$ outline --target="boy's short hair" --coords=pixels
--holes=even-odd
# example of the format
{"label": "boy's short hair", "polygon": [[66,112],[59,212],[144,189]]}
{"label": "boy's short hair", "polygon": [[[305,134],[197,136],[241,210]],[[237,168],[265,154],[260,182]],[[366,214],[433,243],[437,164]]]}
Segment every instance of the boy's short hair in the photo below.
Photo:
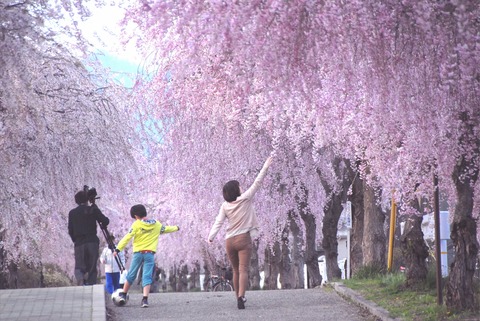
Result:
{"label": "boy's short hair", "polygon": [[145,206],[141,204],[138,204],[131,207],[130,214],[132,218],[135,218],[135,215],[139,217],[145,217],[147,216],[147,212]]}
{"label": "boy's short hair", "polygon": [[225,201],[230,202],[234,202],[237,198],[237,197],[241,195],[239,183],[237,180],[232,180],[228,182],[223,186],[223,194]]}
{"label": "boy's short hair", "polygon": [[86,193],[83,190],[78,192],[75,195],[75,200],[76,204],[81,205],[79,204],[87,203],[88,201],[88,197]]}

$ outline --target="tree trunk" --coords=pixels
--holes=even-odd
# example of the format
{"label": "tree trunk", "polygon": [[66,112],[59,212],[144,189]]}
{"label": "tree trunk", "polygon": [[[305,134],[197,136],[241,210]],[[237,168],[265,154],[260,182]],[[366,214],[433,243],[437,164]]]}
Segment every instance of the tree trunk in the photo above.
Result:
{"label": "tree trunk", "polygon": [[[337,204],[336,197],[332,195],[329,205],[324,206],[328,209],[325,209],[324,214],[322,231],[323,233],[322,246],[325,251],[326,266],[327,278],[330,281],[341,278],[341,271],[338,265],[338,252],[337,229],[339,219],[341,211],[341,204]],[[340,205],[340,209],[336,208]]]}
{"label": "tree trunk", "polygon": [[315,217],[310,212],[307,207],[305,203],[301,203],[300,208],[300,216],[304,222],[305,228],[306,238],[305,249],[305,261],[307,268],[308,287],[311,288],[321,285],[322,281],[322,277],[320,274],[318,262],[318,252],[316,249],[316,226]]}
{"label": "tree trunk", "polygon": [[188,268],[185,264],[178,269],[177,289],[177,292],[188,292]]}
{"label": "tree trunk", "polygon": [[170,289],[171,291],[175,292],[177,288],[177,284],[176,267],[175,265],[174,267],[170,268],[168,280],[169,281]]}
{"label": "tree trunk", "polygon": [[404,258],[407,271],[406,272],[406,286],[411,288],[423,283],[426,279],[427,273],[428,271],[426,261],[428,254],[428,248],[424,240],[424,235],[421,228],[423,217],[421,216],[414,215],[408,217],[405,223],[404,232],[401,238],[402,253]]}
{"label": "tree trunk", "polygon": [[204,264],[204,274],[203,289],[206,290],[207,290],[208,285],[210,277],[211,277],[211,272],[208,265],[206,264]]}
{"label": "tree trunk", "polygon": [[168,281],[166,275],[166,271],[162,268],[160,268],[159,271],[159,281],[161,284],[161,286],[162,292],[166,292],[167,290]]}
{"label": "tree trunk", "polygon": [[275,242],[272,249],[270,246],[265,249],[265,267],[264,271],[265,275],[264,284],[264,289],[269,290],[274,290],[278,289],[277,282],[279,274],[281,262],[281,251],[279,242]]}
{"label": "tree trunk", "polygon": [[[7,253],[4,247],[0,247],[0,289],[36,288],[43,286],[43,278],[42,267],[32,267],[24,262],[16,263],[6,261]],[[1,244],[5,236],[5,232],[0,232],[0,242]],[[0,223],[0,231],[2,231],[2,226]]]}
{"label": "tree trunk", "polygon": [[479,245],[477,238],[477,232],[476,221],[472,218],[474,189],[473,187],[478,177],[478,169],[471,171],[476,168],[473,160],[468,161],[463,156],[460,162],[456,166],[452,176],[455,184],[457,196],[457,200],[455,208],[451,234],[451,239],[455,249],[455,259],[452,264],[446,291],[446,304],[449,310],[457,311],[472,310],[479,307],[475,304],[475,296],[473,278]]}
{"label": "tree trunk", "polygon": [[193,290],[200,289],[200,265],[199,263],[195,263],[195,267],[190,274],[189,285],[189,290]]}
{"label": "tree trunk", "polygon": [[457,311],[472,310],[478,309],[476,302],[473,278],[479,245],[476,236],[477,229],[475,220],[471,217],[464,217],[466,218],[455,220],[453,223],[451,237],[455,250],[455,259],[451,266],[451,270],[447,285],[446,298],[446,304],[449,309]]}
{"label": "tree trunk", "polygon": [[351,197],[352,207],[352,220],[351,243],[351,248],[350,252],[351,262],[350,269],[351,267],[351,275],[355,275],[355,274],[363,265],[363,256],[362,245],[364,226],[364,204],[363,181],[358,173],[357,174],[352,185],[352,193]]}
{"label": "tree trunk", "polygon": [[340,279],[342,274],[338,264],[338,243],[337,239],[339,219],[343,210],[343,205],[341,204],[346,202],[348,190],[354,179],[354,173],[350,167],[349,161],[339,158],[335,158],[333,162],[338,187],[332,186],[319,174],[323,186],[328,200],[324,207],[324,214],[322,230],[323,234],[322,246],[325,251],[327,278],[329,280]]}
{"label": "tree trunk", "polygon": [[303,289],[305,284],[304,275],[304,264],[305,264],[303,248],[304,242],[303,238],[303,234],[297,223],[297,218],[292,210],[289,215],[290,229],[293,240],[291,243],[291,252],[294,281],[293,288],[298,289]]}
{"label": "tree trunk", "polygon": [[386,238],[384,228],[385,216],[380,207],[377,203],[374,189],[364,182],[364,231],[362,243],[363,263],[364,266],[370,266],[382,269],[386,269]]}
{"label": "tree trunk", "polygon": [[16,265],[12,263],[8,264],[3,264],[3,261],[1,266],[2,270],[0,273],[0,289],[14,289],[18,288],[17,281],[17,272],[18,270]]}
{"label": "tree trunk", "polygon": [[282,289],[290,289],[294,288],[295,277],[294,274],[293,263],[291,257],[292,254],[290,248],[291,247],[290,240],[290,227],[289,222],[282,232],[281,247],[281,251],[280,272],[279,270],[280,276],[280,283]]}
{"label": "tree trunk", "polygon": [[[43,275],[41,267],[33,268],[26,263],[22,262],[18,265],[12,262],[7,265],[1,265],[0,278],[0,289],[12,289],[33,288],[37,288],[42,287],[43,283]],[[0,262],[2,261],[2,257],[0,257]]]}
{"label": "tree trunk", "polygon": [[[12,285],[12,274],[13,276],[16,268],[16,266],[15,265],[11,263],[7,264],[6,259],[7,255],[6,251],[4,247],[0,247],[0,289],[8,289],[15,288],[13,283]],[[4,239],[4,237],[5,233],[1,224],[0,225],[0,231],[4,231],[0,233],[0,244]]]}
{"label": "tree trunk", "polygon": [[260,271],[258,253],[258,240],[253,240],[253,245],[252,254],[250,262],[249,275],[249,282],[250,284],[249,289],[254,290],[259,290],[260,288]]}
{"label": "tree trunk", "polygon": [[283,289],[295,289],[304,288],[304,261],[302,248],[303,246],[303,240],[301,237],[301,231],[297,223],[295,213],[294,211],[290,211],[288,215],[288,223],[282,234],[281,250],[282,256],[280,268],[280,282]]}
{"label": "tree trunk", "polygon": [[[151,287],[150,289],[150,293],[158,293],[160,288],[159,268],[158,268],[157,264],[154,264]],[[97,271],[101,271],[100,269]],[[97,282],[100,283],[102,282]]]}

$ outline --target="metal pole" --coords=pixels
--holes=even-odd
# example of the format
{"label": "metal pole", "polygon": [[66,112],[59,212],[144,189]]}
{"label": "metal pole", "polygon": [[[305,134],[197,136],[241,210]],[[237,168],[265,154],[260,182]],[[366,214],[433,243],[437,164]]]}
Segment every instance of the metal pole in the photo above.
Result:
{"label": "metal pole", "polygon": [[394,238],[395,234],[396,218],[396,204],[393,197],[392,196],[391,207],[390,228],[389,239],[388,254],[387,271],[391,273],[393,262],[393,256]]}
{"label": "metal pole", "polygon": [[435,234],[435,246],[436,268],[436,277],[437,299],[437,305],[443,305],[442,289],[442,285],[441,262],[441,251],[440,228],[440,223],[439,200],[438,177],[435,173],[434,176],[434,212]]}

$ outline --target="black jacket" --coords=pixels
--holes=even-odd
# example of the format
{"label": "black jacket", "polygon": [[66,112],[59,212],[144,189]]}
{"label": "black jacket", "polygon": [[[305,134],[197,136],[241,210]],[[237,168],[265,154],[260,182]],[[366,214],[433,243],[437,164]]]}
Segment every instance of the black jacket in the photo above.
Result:
{"label": "black jacket", "polygon": [[96,205],[89,206],[84,204],[82,204],[69,212],[68,223],[68,230],[71,238],[75,245],[79,245],[92,242],[99,242],[97,235],[97,221],[101,223],[105,226],[109,225],[109,220]]}

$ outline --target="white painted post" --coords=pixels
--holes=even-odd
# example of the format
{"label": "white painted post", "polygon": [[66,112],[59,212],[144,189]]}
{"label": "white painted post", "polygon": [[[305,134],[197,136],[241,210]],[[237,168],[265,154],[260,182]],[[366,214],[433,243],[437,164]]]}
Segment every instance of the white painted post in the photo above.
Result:
{"label": "white painted post", "polygon": [[346,279],[350,279],[350,229],[351,228],[347,229],[347,264]]}
{"label": "white painted post", "polygon": [[449,215],[449,211],[440,211],[440,247],[441,255],[440,253],[441,263],[441,267],[442,277],[446,277],[449,273],[448,268],[448,259],[447,240],[450,239],[450,232]]}

